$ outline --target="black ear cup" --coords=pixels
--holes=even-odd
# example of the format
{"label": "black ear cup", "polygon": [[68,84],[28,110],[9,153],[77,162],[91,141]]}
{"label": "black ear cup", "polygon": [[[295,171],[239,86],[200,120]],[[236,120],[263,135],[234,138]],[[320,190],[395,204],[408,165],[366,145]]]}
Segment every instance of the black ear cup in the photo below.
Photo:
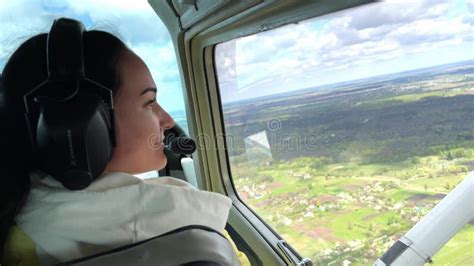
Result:
{"label": "black ear cup", "polygon": [[50,174],[67,188],[73,190],[85,189],[94,180],[103,173],[112,156],[115,143],[115,130],[112,91],[87,78],[84,73],[82,36],[84,28],[80,22],[68,19],[60,19],[55,21],[48,37],[48,80],[38,86],[24,96],[27,121],[34,150],[42,170]]}
{"label": "black ear cup", "polygon": [[41,111],[36,131],[37,154],[45,170],[62,183],[64,187],[75,190],[85,188],[104,171],[105,167],[112,155],[113,150],[112,140],[109,132],[111,128],[110,118],[101,100],[94,96],[80,95],[66,102],[45,104],[41,106]]}

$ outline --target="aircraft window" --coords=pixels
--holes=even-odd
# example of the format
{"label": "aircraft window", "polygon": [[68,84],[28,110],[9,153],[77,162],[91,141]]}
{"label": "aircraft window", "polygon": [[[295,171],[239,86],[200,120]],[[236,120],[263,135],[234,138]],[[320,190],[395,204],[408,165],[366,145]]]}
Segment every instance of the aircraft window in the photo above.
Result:
{"label": "aircraft window", "polygon": [[95,0],[75,1],[1,1],[0,12],[0,20],[2,27],[0,38],[0,70],[2,70],[7,60],[20,43],[39,32],[48,32],[54,19],[61,17],[69,17],[82,21],[87,29],[96,29],[110,32],[118,36],[135,52],[143,59],[148,66],[158,88],[157,100],[184,130],[188,132],[188,127],[185,114],[184,102],[177,63],[173,45],[169,33],[158,16],[153,10],[146,0],[132,1]]}
{"label": "aircraft window", "polygon": [[[226,135],[226,142],[231,175],[239,197],[298,251],[319,264],[371,264],[426,214],[474,168],[474,102],[473,3],[464,1],[387,1],[348,10],[221,43],[215,48],[215,60]],[[432,260],[440,264],[473,264],[474,223],[472,219]]]}

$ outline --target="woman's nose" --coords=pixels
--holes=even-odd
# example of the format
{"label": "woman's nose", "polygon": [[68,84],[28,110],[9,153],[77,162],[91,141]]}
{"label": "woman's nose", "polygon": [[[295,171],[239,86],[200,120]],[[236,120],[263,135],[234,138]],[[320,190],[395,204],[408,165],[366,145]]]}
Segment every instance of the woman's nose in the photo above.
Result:
{"label": "woman's nose", "polygon": [[161,108],[160,121],[160,126],[166,130],[171,128],[175,125],[175,121],[174,120],[167,112],[162,109]]}

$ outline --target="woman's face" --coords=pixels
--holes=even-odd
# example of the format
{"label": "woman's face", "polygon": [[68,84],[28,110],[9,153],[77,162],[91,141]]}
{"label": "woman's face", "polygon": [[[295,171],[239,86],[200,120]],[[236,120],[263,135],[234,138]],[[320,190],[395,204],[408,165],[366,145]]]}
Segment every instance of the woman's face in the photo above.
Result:
{"label": "woman's face", "polygon": [[156,101],[156,86],[148,68],[142,60],[131,51],[126,51],[120,61],[121,88],[118,94],[114,96],[117,143],[111,160],[106,167],[106,172],[123,172],[132,174],[141,173],[154,170],[159,170],[165,167],[167,160],[163,152],[164,130],[171,128],[175,123],[168,113],[166,113]]}

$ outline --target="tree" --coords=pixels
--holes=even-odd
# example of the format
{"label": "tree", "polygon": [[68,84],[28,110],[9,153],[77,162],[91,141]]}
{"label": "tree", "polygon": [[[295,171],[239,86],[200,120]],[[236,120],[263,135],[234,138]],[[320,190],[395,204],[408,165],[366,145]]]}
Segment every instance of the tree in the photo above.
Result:
{"label": "tree", "polygon": [[455,158],[454,157],[451,151],[449,151],[447,155],[447,160],[451,161]]}
{"label": "tree", "polygon": [[414,158],[413,156],[412,163],[415,164],[420,164],[421,162],[421,158],[417,156],[415,156]]}
{"label": "tree", "polygon": [[446,183],[444,187],[446,190],[450,190],[451,187],[449,183]]}

